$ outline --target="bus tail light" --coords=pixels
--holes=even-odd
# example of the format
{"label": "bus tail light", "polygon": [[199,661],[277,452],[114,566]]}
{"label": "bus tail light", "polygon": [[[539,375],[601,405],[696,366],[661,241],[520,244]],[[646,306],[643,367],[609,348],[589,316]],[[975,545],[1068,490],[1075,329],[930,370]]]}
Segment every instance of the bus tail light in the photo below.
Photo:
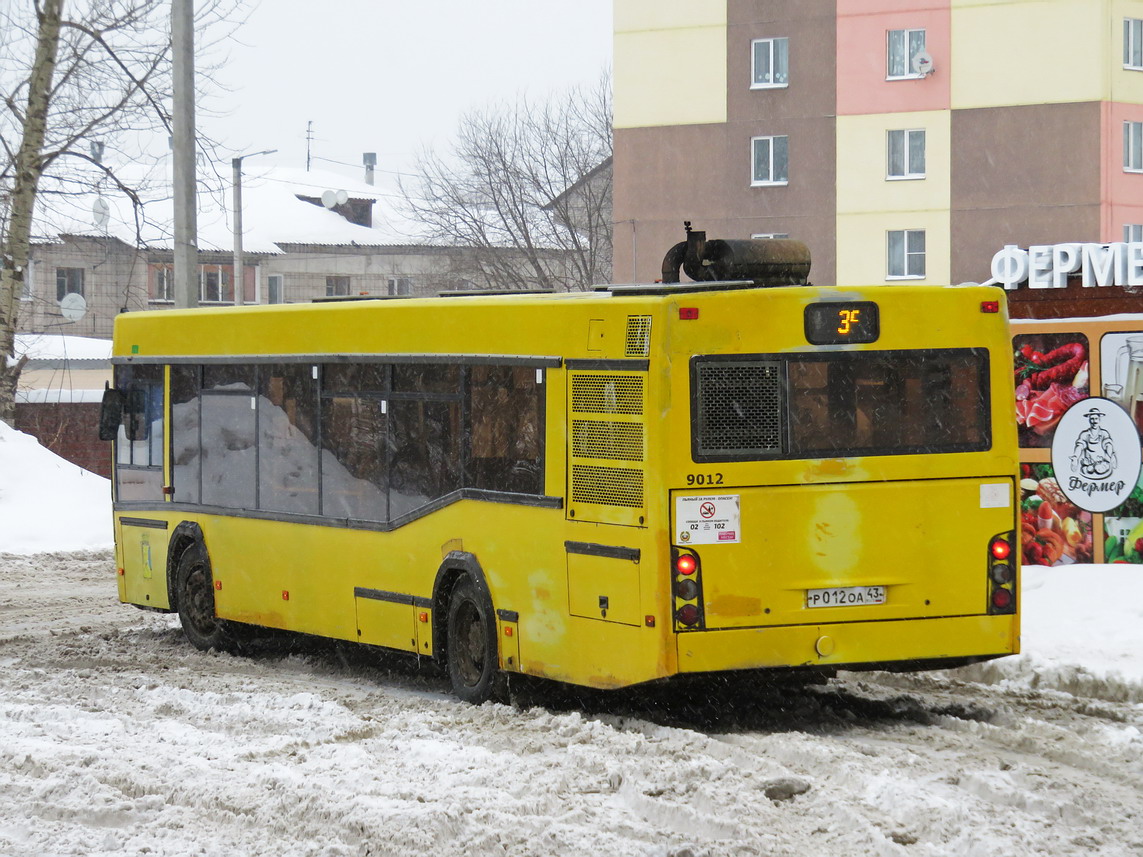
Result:
{"label": "bus tail light", "polygon": [[676,630],[701,630],[704,626],[701,572],[701,562],[696,552],[687,548],[673,548],[671,560],[671,580]]}
{"label": "bus tail light", "polygon": [[1015,533],[1010,531],[991,537],[988,548],[988,598],[987,613],[992,614],[1007,614],[1014,613],[1016,609],[1016,574],[1014,548]]}

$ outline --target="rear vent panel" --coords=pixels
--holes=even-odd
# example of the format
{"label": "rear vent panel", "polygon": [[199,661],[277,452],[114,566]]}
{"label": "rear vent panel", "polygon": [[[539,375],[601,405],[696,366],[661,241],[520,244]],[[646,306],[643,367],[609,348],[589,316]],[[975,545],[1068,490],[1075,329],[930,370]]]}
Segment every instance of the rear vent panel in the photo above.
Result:
{"label": "rear vent panel", "polygon": [[625,350],[625,357],[647,357],[650,353],[651,326],[652,316],[629,316],[627,320]]}
{"label": "rear vent panel", "polygon": [[763,455],[780,453],[782,449],[782,392],[781,369],[779,362],[704,362],[696,364],[697,401],[695,455],[710,456]]}
{"label": "rear vent panel", "polygon": [[572,396],[571,409],[573,413],[642,415],[643,411],[644,379],[640,376],[626,375],[622,376],[592,373],[572,375]]}
{"label": "rear vent panel", "polygon": [[644,419],[645,376],[627,372],[570,372],[568,455],[570,482],[569,516],[575,520],[639,526],[643,521],[645,474],[642,465],[646,458],[647,440]]}

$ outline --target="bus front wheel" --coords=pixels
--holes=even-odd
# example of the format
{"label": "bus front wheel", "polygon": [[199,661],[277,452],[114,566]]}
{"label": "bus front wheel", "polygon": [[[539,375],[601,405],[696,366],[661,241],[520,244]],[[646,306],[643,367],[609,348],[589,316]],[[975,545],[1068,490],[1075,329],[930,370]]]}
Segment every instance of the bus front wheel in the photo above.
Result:
{"label": "bus front wheel", "polygon": [[177,607],[184,635],[199,650],[225,649],[228,641],[225,635],[222,622],[216,617],[212,574],[205,550],[199,543],[187,548],[180,557],[177,569]]}
{"label": "bus front wheel", "polygon": [[470,577],[463,575],[457,582],[452,591],[448,607],[446,653],[448,673],[453,692],[461,699],[472,704],[478,704],[503,695],[505,680],[499,669],[495,619],[489,603],[480,597]]}

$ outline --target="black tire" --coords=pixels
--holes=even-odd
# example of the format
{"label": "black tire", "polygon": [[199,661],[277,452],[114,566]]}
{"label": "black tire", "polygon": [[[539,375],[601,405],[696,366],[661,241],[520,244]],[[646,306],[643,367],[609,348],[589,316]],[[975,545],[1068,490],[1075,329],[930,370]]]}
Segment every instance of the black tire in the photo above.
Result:
{"label": "black tire", "polygon": [[452,589],[448,607],[446,649],[447,669],[453,693],[462,700],[474,704],[480,704],[490,699],[503,697],[507,684],[499,670],[496,625],[491,605],[486,598],[482,599],[469,575],[462,575]]}
{"label": "black tire", "polygon": [[193,646],[201,650],[230,650],[231,642],[223,622],[216,617],[212,572],[205,548],[195,543],[183,552],[178,562],[176,582],[176,595],[178,612],[184,634]]}

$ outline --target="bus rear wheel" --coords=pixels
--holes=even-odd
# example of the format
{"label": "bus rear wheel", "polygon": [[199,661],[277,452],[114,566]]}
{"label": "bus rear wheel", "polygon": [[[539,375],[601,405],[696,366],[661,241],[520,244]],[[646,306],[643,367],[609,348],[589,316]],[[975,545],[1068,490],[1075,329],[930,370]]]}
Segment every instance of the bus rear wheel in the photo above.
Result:
{"label": "bus rear wheel", "polygon": [[493,698],[500,698],[504,695],[505,681],[499,670],[495,620],[489,603],[480,597],[470,577],[464,574],[455,584],[449,602],[447,624],[446,657],[448,673],[453,693],[466,702],[479,704]]}
{"label": "bus rear wheel", "polygon": [[177,606],[183,632],[192,645],[201,650],[217,649],[222,650],[228,648],[229,640],[225,633],[223,623],[216,617],[212,574],[205,550],[201,545],[195,544],[184,550],[178,562],[176,582]]}

